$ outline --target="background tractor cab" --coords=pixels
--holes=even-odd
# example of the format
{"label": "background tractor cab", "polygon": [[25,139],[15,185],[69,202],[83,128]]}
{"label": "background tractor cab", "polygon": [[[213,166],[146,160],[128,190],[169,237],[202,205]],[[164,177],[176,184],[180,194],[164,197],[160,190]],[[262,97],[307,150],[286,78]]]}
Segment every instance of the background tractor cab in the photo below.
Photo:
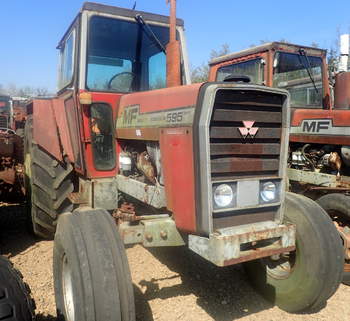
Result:
{"label": "background tractor cab", "polygon": [[291,108],[305,108],[326,109],[330,109],[330,91],[328,83],[328,72],[326,62],[326,51],[321,49],[276,42],[272,42],[244,50],[236,53],[230,54],[214,59],[210,63],[210,70],[209,81],[219,81],[223,80],[230,75],[246,75],[251,78],[251,82],[277,88],[283,88],[288,90],[291,96]]}
{"label": "background tractor cab", "polygon": [[10,96],[1,96],[0,94],[0,129],[12,129],[13,123],[13,109],[12,100]]}

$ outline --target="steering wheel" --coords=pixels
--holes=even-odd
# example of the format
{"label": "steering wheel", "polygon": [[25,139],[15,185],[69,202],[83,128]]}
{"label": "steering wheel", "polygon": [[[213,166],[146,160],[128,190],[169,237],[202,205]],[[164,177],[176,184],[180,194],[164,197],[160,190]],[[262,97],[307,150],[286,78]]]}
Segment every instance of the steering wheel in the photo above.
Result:
{"label": "steering wheel", "polygon": [[[131,87],[132,84],[135,77],[135,74],[133,72],[129,72],[128,71],[124,72],[118,73],[111,77],[112,78],[108,81],[108,85],[107,88],[110,89],[112,88],[112,83],[116,78],[121,76],[124,75],[129,75],[131,76],[130,87]],[[128,89],[129,92],[131,88],[129,88],[129,91]]]}

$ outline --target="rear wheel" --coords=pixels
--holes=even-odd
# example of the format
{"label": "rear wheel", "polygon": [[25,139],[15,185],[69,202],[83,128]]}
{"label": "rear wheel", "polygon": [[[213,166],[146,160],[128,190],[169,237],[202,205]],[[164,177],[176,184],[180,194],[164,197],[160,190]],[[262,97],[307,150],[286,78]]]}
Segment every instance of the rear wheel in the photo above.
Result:
{"label": "rear wheel", "polygon": [[119,236],[115,223],[107,211],[100,209],[84,209],[64,214],[59,219],[54,245],[54,278],[56,303],[59,320],[72,321],[90,320],[95,321],[105,321],[109,320],[122,321],[135,321],[134,297],[130,273],[124,246]]}
{"label": "rear wheel", "polygon": [[55,232],[58,216],[62,213],[71,211],[73,206],[68,196],[74,189],[71,176],[73,168],[70,164],[65,164],[58,161],[48,153],[40,148],[35,142],[32,137],[33,123],[32,117],[28,117],[26,124],[25,156],[25,178],[26,196],[29,207],[33,230],[36,235],[46,238],[52,238]]}
{"label": "rear wheel", "polygon": [[[338,193],[331,194],[325,195],[318,199],[317,202],[331,217],[338,225],[338,229],[345,243],[346,241],[345,237],[347,236],[347,239],[350,240],[350,197],[346,195]],[[350,286],[350,252],[349,248],[345,248],[346,253],[345,257],[344,272],[343,279],[343,283]]]}
{"label": "rear wheel", "polygon": [[254,286],[268,299],[284,310],[291,312],[302,312],[308,310],[317,310],[323,307],[328,299],[334,294],[341,282],[344,256],[341,240],[334,225],[325,211],[313,201],[303,196],[287,192],[286,198],[285,221],[296,225],[296,251],[276,257],[267,258],[246,263],[245,268]]}
{"label": "rear wheel", "polygon": [[30,321],[34,320],[34,313],[35,305],[33,300],[30,296],[30,290],[27,284],[23,283],[22,276],[18,270],[14,269],[11,262],[3,256],[0,256],[0,320],[17,321]]}

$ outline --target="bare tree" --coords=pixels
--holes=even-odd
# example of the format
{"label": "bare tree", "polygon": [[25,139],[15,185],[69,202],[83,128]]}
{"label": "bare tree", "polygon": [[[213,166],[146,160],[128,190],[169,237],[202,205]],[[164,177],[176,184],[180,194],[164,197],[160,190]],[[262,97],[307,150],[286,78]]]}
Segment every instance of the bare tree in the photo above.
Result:
{"label": "bare tree", "polygon": [[38,87],[34,89],[34,92],[36,96],[48,96],[49,94],[49,92],[47,88],[45,87]]}
{"label": "bare tree", "polygon": [[4,88],[2,84],[0,84],[0,95],[5,95],[6,94],[6,90]]}
{"label": "bare tree", "polygon": [[[193,83],[195,83],[204,82],[208,80],[209,72],[209,62],[207,63],[203,63],[199,66],[192,68],[191,73],[191,78]],[[229,44],[225,43],[217,50],[213,49],[210,53],[209,60],[210,61],[213,59],[227,54],[230,53],[230,49]]]}

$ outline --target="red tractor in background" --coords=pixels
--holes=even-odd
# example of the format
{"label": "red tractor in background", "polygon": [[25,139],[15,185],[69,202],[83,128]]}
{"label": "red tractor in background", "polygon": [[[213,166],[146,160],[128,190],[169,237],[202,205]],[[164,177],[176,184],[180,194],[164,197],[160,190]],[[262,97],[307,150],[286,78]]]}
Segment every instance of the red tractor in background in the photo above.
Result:
{"label": "red tractor in background", "polygon": [[[16,126],[19,123],[15,121],[13,103],[11,96],[0,96],[0,202],[19,202],[23,197],[24,186],[23,183],[24,172],[23,167],[23,141],[21,137],[16,134]],[[24,121],[22,120],[23,127],[24,127]]]}
{"label": "red tractor in background", "polygon": [[[15,133],[16,127],[14,116],[13,99],[9,96],[1,95],[0,98],[0,210],[8,206],[8,203],[19,203],[24,200],[23,195],[23,145],[22,138]],[[34,316],[35,304],[30,295],[30,290],[28,285],[23,282],[23,276],[6,257],[0,255],[0,319],[6,321],[6,320],[17,321],[34,321]],[[14,216],[10,218],[5,219],[13,222],[18,217]],[[3,217],[1,217],[0,224],[4,222]],[[0,215],[4,215],[1,210]]]}
{"label": "red tractor in background", "polygon": [[272,42],[214,59],[210,64],[210,73],[209,80],[218,81],[237,75],[249,76],[253,83],[265,85],[271,87],[287,89],[291,96],[291,114],[289,156],[288,161],[288,174],[291,190],[315,199],[327,211],[334,221],[343,240],[345,256],[344,275],[344,283],[350,286],[350,199],[348,195],[350,190],[350,72],[341,72],[336,74],[334,81],[329,79],[326,56],[326,50],[284,43]]}
{"label": "red tractor in background", "polygon": [[58,45],[60,53],[59,90],[56,98],[32,100],[25,128],[25,159],[26,193],[30,204],[34,233],[44,237],[54,237],[54,272],[55,292],[58,315],[68,321],[82,321],[135,320],[132,284],[124,244],[142,244],[146,247],[187,246],[194,252],[217,266],[226,266],[244,262],[248,274],[261,293],[287,311],[295,312],[321,308],[336,290],[341,280],[344,260],[342,244],[336,229],[326,212],[309,198],[285,192],[289,129],[289,95],[287,91],[243,82],[246,78],[234,77],[226,81],[190,85],[183,21],[175,16],[175,0],[171,0],[171,17],[164,16],[93,3],[85,3]]}

